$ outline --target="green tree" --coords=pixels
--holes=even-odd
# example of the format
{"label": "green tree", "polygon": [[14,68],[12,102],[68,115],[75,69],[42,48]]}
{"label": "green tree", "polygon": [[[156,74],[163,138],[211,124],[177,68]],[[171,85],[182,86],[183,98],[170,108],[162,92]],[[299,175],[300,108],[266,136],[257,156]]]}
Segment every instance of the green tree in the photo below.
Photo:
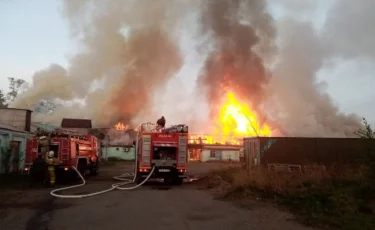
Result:
{"label": "green tree", "polygon": [[363,161],[367,167],[368,171],[368,179],[369,177],[373,183],[375,180],[375,132],[365,118],[362,119],[364,125],[364,129],[360,129],[354,133],[363,140],[364,154]]}
{"label": "green tree", "polygon": [[363,121],[364,127],[366,129],[360,129],[354,133],[361,138],[366,139],[374,139],[375,137],[375,130],[374,132],[370,125],[365,118],[362,118],[362,123]]}
{"label": "green tree", "polygon": [[3,91],[1,89],[0,92],[0,108],[7,108],[8,105],[7,104],[6,96],[5,96]]}
{"label": "green tree", "polygon": [[8,78],[9,82],[9,92],[7,94],[7,98],[8,102],[12,102],[17,96],[19,93],[20,87],[26,82],[22,79],[18,79],[10,77]]}

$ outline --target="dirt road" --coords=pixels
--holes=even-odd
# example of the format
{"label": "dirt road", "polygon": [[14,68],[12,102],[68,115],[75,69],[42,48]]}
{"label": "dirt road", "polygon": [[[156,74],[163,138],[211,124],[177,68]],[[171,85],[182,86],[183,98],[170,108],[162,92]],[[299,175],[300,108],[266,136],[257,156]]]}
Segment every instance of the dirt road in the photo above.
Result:
{"label": "dirt road", "polygon": [[[2,230],[64,230],[87,229],[94,230],[98,229],[119,230],[161,229],[165,230],[172,229],[185,229],[227,230],[237,229],[282,230],[291,229],[295,230],[310,229],[287,219],[293,218],[288,214],[283,213],[266,205],[254,204],[251,209],[244,209],[227,202],[213,200],[210,194],[197,188],[194,184],[186,184],[180,187],[166,187],[156,183],[151,183],[136,190],[130,191],[116,191],[93,197],[82,199],[62,199],[54,198],[49,195],[49,189],[37,189],[21,191],[0,190],[0,225]],[[95,179],[90,180],[84,187],[69,191],[70,194],[80,194],[107,188],[112,184],[111,177],[119,174],[119,167],[131,171],[131,166],[117,165],[103,170],[102,175]],[[201,175],[208,171],[222,166],[215,164],[197,164],[190,167],[190,176]]]}

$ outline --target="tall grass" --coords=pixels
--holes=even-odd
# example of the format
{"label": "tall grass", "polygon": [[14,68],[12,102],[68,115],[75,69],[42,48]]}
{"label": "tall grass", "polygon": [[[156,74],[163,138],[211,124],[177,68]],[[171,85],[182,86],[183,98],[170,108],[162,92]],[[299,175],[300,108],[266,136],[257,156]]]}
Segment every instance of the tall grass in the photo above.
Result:
{"label": "tall grass", "polygon": [[270,171],[265,168],[255,168],[249,171],[239,168],[228,168],[215,171],[209,176],[208,183],[208,187],[216,189],[217,198],[248,199],[260,198],[269,201],[285,206],[302,218],[303,222],[313,225],[335,227],[341,229],[354,230],[361,229],[375,229],[375,221],[373,211],[375,212],[374,191],[368,186],[364,177],[364,168],[358,168],[355,169],[342,166],[325,169],[321,167],[311,166],[310,169],[295,173]]}

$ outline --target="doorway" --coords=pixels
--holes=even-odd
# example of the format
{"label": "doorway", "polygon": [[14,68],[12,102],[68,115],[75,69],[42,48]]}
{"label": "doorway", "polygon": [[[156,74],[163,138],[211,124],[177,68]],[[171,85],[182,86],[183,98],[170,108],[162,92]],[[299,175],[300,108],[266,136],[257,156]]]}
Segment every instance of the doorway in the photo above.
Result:
{"label": "doorway", "polygon": [[20,154],[20,146],[21,142],[19,141],[10,141],[9,144],[10,157],[8,165],[8,172],[13,173],[17,173],[19,172]]}

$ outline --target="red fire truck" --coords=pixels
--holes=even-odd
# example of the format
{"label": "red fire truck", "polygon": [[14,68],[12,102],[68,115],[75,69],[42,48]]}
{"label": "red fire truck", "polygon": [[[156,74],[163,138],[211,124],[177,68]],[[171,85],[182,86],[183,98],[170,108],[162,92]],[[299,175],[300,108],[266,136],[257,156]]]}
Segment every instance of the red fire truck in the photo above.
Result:
{"label": "red fire truck", "polygon": [[138,138],[136,142],[137,166],[137,174],[136,181],[138,184],[144,180],[144,178],[148,176],[153,167],[156,167],[151,178],[163,178],[165,183],[180,185],[183,183],[184,174],[187,170],[188,164],[188,147],[187,143],[188,139],[188,126],[184,125],[176,125],[166,129],[158,127],[152,123],[143,123],[138,129]]}
{"label": "red fire truck", "polygon": [[31,172],[39,170],[40,171],[44,161],[45,153],[50,151],[54,151],[55,157],[61,161],[61,165],[56,166],[56,172],[57,176],[64,174],[75,173],[71,167],[71,166],[75,166],[82,175],[86,176],[87,174],[96,175],[98,171],[99,165],[98,150],[99,150],[97,138],[91,135],[81,135],[65,130],[56,130],[58,131],[50,132],[40,131],[32,138],[27,140],[26,149],[25,168],[24,170],[32,175],[35,175]]}

